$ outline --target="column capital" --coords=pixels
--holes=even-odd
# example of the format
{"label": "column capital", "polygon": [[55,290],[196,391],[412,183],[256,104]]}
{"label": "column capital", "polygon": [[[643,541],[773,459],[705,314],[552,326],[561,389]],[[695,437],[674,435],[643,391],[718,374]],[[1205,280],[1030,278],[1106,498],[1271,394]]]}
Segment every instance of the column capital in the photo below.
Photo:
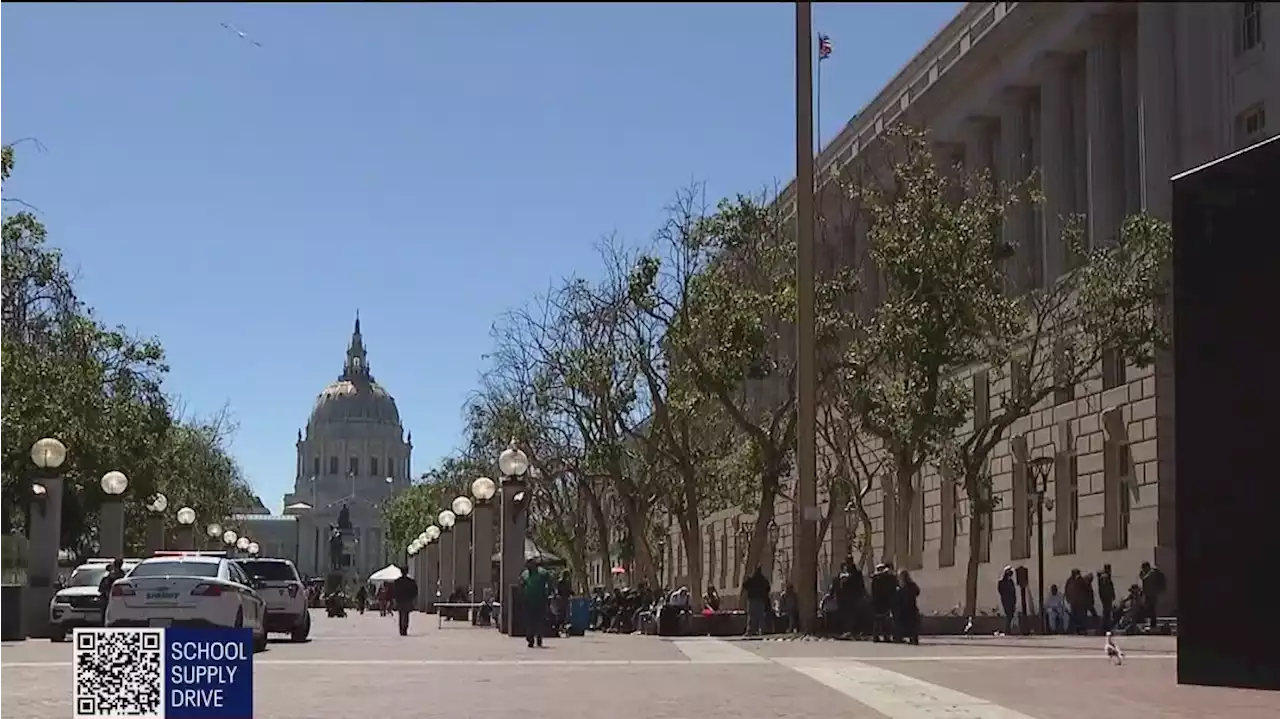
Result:
{"label": "column capital", "polygon": [[993,106],[1002,112],[1012,109],[1024,107],[1035,92],[1035,88],[1017,85],[1008,85],[998,91],[992,99]]}

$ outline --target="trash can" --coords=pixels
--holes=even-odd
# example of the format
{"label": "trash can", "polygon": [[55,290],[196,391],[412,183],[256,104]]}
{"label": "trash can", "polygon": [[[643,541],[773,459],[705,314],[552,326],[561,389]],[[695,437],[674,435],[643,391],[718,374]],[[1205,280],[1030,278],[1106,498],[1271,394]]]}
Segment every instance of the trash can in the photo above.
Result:
{"label": "trash can", "polygon": [[590,620],[590,603],[587,598],[575,597],[569,600],[568,634],[571,636],[583,636],[588,628]]}

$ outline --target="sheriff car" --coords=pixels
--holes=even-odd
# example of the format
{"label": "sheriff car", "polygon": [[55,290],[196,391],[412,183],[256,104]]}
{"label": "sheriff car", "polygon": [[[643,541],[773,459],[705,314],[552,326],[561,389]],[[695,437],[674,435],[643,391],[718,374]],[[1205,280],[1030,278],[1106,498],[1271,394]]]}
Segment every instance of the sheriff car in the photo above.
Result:
{"label": "sheriff car", "polygon": [[[88,559],[85,563],[75,568],[67,582],[53,597],[49,605],[50,639],[55,642],[65,641],[67,634],[76,627],[94,627],[102,625],[105,602],[99,591],[100,585],[113,559]],[[136,559],[123,559],[122,568],[126,573],[142,560]]]}
{"label": "sheriff car", "polygon": [[215,626],[219,627],[250,628],[253,632],[255,650],[260,651],[266,647],[265,601],[252,587],[249,579],[235,562],[217,554],[189,553],[159,553],[156,557],[145,559],[112,585],[106,608],[105,621],[107,627]]}
{"label": "sheriff car", "polygon": [[253,558],[235,560],[249,579],[252,585],[267,603],[265,624],[268,632],[290,634],[292,641],[299,642],[307,640],[311,626],[311,620],[307,603],[307,592],[294,564],[289,559],[273,558]]}

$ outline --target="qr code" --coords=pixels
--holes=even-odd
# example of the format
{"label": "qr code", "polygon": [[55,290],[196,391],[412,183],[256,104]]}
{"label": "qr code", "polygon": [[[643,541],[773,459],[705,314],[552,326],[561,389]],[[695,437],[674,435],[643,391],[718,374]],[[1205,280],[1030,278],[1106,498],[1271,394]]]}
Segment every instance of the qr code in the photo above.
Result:
{"label": "qr code", "polygon": [[96,628],[92,629],[76,629],[74,635],[74,717],[101,719],[119,717],[134,717],[148,719],[163,719],[164,711],[163,680],[164,674],[163,629],[132,629]]}

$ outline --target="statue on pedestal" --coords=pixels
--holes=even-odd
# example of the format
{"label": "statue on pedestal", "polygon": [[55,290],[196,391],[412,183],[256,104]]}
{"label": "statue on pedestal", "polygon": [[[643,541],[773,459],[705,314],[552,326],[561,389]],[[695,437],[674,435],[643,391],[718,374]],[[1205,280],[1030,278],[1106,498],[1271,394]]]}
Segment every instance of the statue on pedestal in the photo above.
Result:
{"label": "statue on pedestal", "polygon": [[342,532],[339,530],[338,525],[330,525],[329,543],[328,541],[331,568],[334,570],[340,570],[342,566],[342,560],[344,552]]}
{"label": "statue on pedestal", "polygon": [[350,518],[350,512],[348,507],[345,503],[338,514],[337,527],[340,531],[344,531],[352,529],[352,526]]}

